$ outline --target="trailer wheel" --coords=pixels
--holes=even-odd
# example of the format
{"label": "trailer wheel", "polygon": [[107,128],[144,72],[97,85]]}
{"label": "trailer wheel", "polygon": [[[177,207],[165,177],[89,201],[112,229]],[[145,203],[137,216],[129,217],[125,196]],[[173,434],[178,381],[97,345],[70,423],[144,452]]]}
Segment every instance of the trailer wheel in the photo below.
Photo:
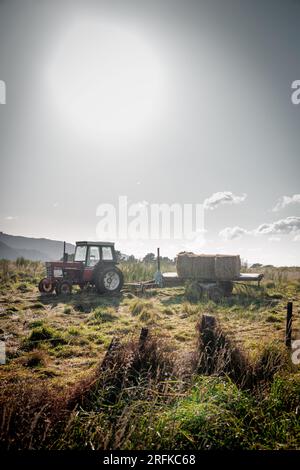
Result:
{"label": "trailer wheel", "polygon": [[211,286],[208,291],[208,295],[209,299],[217,303],[220,302],[224,295],[224,292],[220,287],[216,286]]}
{"label": "trailer wheel", "polygon": [[185,289],[185,295],[188,300],[192,302],[196,302],[202,299],[204,292],[203,288],[199,283],[198,281],[190,281],[192,282],[187,282]]}
{"label": "trailer wheel", "polygon": [[221,283],[221,287],[223,291],[225,296],[230,296],[232,294],[233,290],[233,282],[229,281],[224,281]]}
{"label": "trailer wheel", "polygon": [[52,293],[54,290],[54,285],[53,281],[47,278],[43,278],[39,283],[38,288],[40,293]]}
{"label": "trailer wheel", "polygon": [[123,273],[119,269],[115,267],[111,267],[99,272],[95,282],[96,288],[98,292],[102,294],[105,293],[113,293],[118,292],[122,289],[124,281],[123,278]]}
{"label": "trailer wheel", "polygon": [[63,280],[58,283],[55,289],[57,295],[70,295],[72,292],[72,285],[69,281]]}

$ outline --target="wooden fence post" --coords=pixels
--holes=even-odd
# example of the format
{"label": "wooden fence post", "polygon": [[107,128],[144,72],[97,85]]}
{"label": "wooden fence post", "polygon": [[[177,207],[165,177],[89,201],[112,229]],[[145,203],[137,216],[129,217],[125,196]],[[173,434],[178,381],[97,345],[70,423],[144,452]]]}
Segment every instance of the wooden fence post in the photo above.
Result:
{"label": "wooden fence post", "polygon": [[148,336],[149,332],[148,328],[143,327],[141,330],[139,340],[140,343],[144,343],[146,340]]}
{"label": "wooden fence post", "polygon": [[292,331],[292,325],[293,307],[293,303],[288,301],[287,306],[286,325],[286,333],[285,342],[286,346],[290,348],[291,347]]}
{"label": "wooden fence post", "polygon": [[103,370],[107,369],[113,362],[114,358],[114,354],[120,345],[120,344],[119,340],[115,337],[113,337],[109,346],[103,359],[101,364],[100,369]]}
{"label": "wooden fence post", "polygon": [[215,317],[211,315],[204,314],[202,315],[201,324],[201,332],[205,332],[207,330],[211,331],[215,329],[216,327],[216,319]]}

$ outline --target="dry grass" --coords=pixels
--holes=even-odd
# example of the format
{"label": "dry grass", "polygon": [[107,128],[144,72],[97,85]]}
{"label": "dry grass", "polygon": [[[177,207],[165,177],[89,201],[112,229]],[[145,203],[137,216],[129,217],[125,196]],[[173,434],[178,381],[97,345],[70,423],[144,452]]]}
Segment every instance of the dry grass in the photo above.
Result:
{"label": "dry grass", "polygon": [[[209,448],[262,448],[266,445],[271,448],[282,447],[297,447],[299,427],[293,417],[299,403],[300,380],[295,377],[293,384],[283,386],[281,377],[274,379],[275,374],[283,371],[287,361],[284,352],[263,351],[253,366],[239,349],[232,346],[218,326],[209,332],[201,326],[197,348],[190,357],[182,357],[179,363],[167,344],[156,337],[149,337],[148,330],[142,329],[140,336],[125,342],[112,341],[104,358],[92,372],[67,389],[60,389],[23,379],[7,381],[0,394],[0,441],[3,449],[100,449],[178,448],[197,449],[206,448],[209,441]],[[284,400],[285,411],[281,417],[278,407],[279,400]],[[251,381],[244,381],[245,374]],[[291,421],[287,427],[287,415]],[[236,385],[229,380],[231,376]],[[250,419],[251,425],[245,426]],[[276,414],[275,420],[271,412]]]}
{"label": "dry grass", "polygon": [[[2,280],[0,284],[0,333],[6,337],[7,364],[0,367],[0,401],[3,406],[1,437],[5,448],[144,448],[166,448],[177,442],[179,446],[202,447],[204,440],[192,437],[190,430],[201,434],[201,424],[195,431],[193,418],[200,405],[194,391],[195,381],[220,396],[219,410],[212,411],[210,393],[200,395],[209,401],[199,412],[208,427],[210,413],[218,412],[227,416],[228,411],[222,399],[230,401],[232,394],[251,393],[246,401],[257,400],[255,406],[260,419],[257,425],[268,428],[268,443],[256,443],[247,436],[243,442],[244,448],[287,446],[296,447],[297,434],[291,409],[295,410],[297,381],[282,347],[285,329],[286,301],[293,299],[295,312],[294,337],[300,337],[299,308],[300,293],[299,282],[269,279],[264,282],[262,288],[237,286],[232,296],[217,304],[207,300],[189,302],[182,287],[150,290],[143,296],[128,294],[107,298],[99,296],[92,292],[76,292],[67,300],[54,296],[41,296],[37,291],[35,275],[40,266],[15,266],[10,263],[2,266]],[[198,324],[203,314],[211,314],[217,319],[217,327],[212,337],[207,339]],[[290,396],[285,405],[291,425],[289,430],[280,409],[276,410],[279,429],[273,419],[271,411],[279,399],[276,394],[280,394],[280,401],[285,404],[284,395]],[[214,428],[207,428],[216,447],[237,446],[235,437],[228,441],[217,433],[217,423]],[[150,328],[151,336],[142,349],[137,334],[144,327]],[[284,392],[279,378],[284,372],[290,385],[288,392]],[[113,337],[117,338],[115,349],[105,356]],[[221,395],[222,380],[229,395]],[[242,429],[248,426],[234,415]]]}

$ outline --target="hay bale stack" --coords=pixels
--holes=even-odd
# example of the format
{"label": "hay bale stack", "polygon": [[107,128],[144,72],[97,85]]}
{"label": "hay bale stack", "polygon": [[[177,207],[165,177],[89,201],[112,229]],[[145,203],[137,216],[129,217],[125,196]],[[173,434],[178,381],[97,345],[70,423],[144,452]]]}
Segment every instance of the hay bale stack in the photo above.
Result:
{"label": "hay bale stack", "polygon": [[215,274],[217,279],[224,280],[230,280],[239,276],[240,272],[241,265],[240,256],[238,255],[216,255],[215,260]]}
{"label": "hay bale stack", "polygon": [[215,255],[198,255],[191,252],[182,252],[177,255],[177,259],[176,266],[178,276],[182,278],[211,279],[215,279]]}
{"label": "hay bale stack", "polygon": [[197,255],[190,252],[182,252],[177,255],[176,267],[178,276],[186,279],[190,278],[204,280],[230,280],[239,276],[241,264],[239,255],[213,255],[201,254]]}
{"label": "hay bale stack", "polygon": [[190,252],[180,252],[177,256],[176,264],[176,268],[178,276],[183,278],[187,278],[192,277],[192,270],[193,260],[194,254]]}
{"label": "hay bale stack", "polygon": [[193,260],[192,273],[192,277],[198,279],[204,279],[211,280],[215,279],[216,276],[215,271],[215,255],[209,255],[202,254],[198,255],[194,255],[192,259]]}

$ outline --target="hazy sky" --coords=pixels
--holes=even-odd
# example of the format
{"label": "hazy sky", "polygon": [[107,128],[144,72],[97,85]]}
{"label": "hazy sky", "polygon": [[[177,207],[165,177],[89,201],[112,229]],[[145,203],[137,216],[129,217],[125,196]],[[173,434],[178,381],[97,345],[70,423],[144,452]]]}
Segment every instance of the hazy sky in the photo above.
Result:
{"label": "hazy sky", "polygon": [[240,253],[246,260],[277,264],[300,265],[300,190],[299,179],[300,107],[291,102],[291,83],[300,78],[300,1],[292,0],[194,0],[120,0],[92,1],[0,0],[0,79],[6,82],[6,105],[0,104],[0,230],[12,234],[68,240],[97,239],[97,207],[103,203],[117,204],[119,195],[126,195],[131,203],[205,203],[205,244],[201,246],[181,240],[165,242],[116,240],[119,249],[141,255],[162,244],[162,254],[175,255],[179,249],[189,248],[195,251]]}

